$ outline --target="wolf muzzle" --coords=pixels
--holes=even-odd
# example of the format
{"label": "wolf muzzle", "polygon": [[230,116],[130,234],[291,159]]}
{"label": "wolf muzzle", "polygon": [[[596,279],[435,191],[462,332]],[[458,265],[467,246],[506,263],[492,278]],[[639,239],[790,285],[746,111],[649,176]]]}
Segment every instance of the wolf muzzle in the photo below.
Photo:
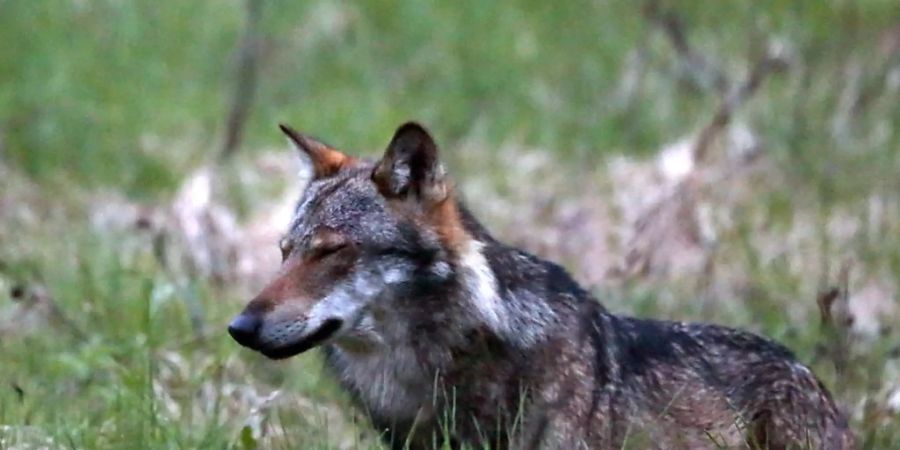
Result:
{"label": "wolf muzzle", "polygon": [[260,339],[260,334],[263,324],[262,318],[256,314],[245,312],[237,316],[228,327],[228,331],[235,341],[244,346],[259,352],[272,359],[284,359],[304,352],[326,341],[339,331],[343,323],[341,319],[328,319],[310,333],[287,345],[274,346]]}

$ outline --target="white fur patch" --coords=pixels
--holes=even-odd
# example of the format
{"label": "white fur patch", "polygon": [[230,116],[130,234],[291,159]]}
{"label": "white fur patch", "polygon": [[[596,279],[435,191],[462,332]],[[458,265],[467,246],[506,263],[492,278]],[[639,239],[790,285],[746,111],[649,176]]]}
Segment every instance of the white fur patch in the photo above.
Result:
{"label": "white fur patch", "polygon": [[286,139],[289,143],[296,151],[295,153],[298,158],[298,172],[299,184],[305,187],[311,182],[314,176],[314,164],[306,151],[301,148],[291,139]]}
{"label": "white fur patch", "polygon": [[460,260],[460,271],[467,297],[476,311],[478,320],[485,324],[499,336],[517,345],[529,347],[546,338],[549,330],[557,320],[556,314],[546,301],[537,294],[526,290],[522,290],[508,293],[506,298],[501,297],[496,277],[483,253],[484,243],[473,240],[467,243],[463,249]]}
{"label": "white fur patch", "polygon": [[402,420],[413,419],[421,406],[427,404],[431,398],[429,391],[430,383],[422,383],[426,376],[419,364],[414,350],[406,344],[365,354],[350,354],[336,347],[334,356],[342,379],[357,390],[367,408],[380,415]]}
{"label": "white fur patch", "polygon": [[439,261],[433,265],[431,269],[432,273],[440,278],[445,279],[452,275],[452,267],[448,263],[443,261]]}
{"label": "white fur patch", "polygon": [[385,271],[383,275],[383,280],[386,285],[398,284],[404,282],[408,280],[409,276],[408,272],[406,270],[399,268],[390,268]]}
{"label": "white fur patch", "polygon": [[496,278],[482,251],[484,244],[476,240],[469,240],[465,245],[460,256],[461,275],[464,287],[480,318],[493,330],[499,334],[505,336],[509,330],[507,318],[508,314],[499,295]]}
{"label": "white fur patch", "polygon": [[410,166],[406,164],[396,164],[393,168],[391,175],[391,180],[393,184],[392,188],[396,189],[398,191],[404,187],[411,183],[411,173]]}

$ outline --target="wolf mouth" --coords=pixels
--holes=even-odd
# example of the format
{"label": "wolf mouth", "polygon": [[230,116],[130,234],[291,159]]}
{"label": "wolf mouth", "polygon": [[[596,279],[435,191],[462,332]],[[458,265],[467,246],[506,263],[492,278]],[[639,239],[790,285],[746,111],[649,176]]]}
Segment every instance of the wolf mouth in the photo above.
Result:
{"label": "wolf mouth", "polygon": [[315,332],[305,337],[294,343],[284,346],[272,348],[262,348],[258,350],[270,359],[285,359],[302,353],[324,342],[334,335],[342,327],[342,321],[339,319],[328,319]]}

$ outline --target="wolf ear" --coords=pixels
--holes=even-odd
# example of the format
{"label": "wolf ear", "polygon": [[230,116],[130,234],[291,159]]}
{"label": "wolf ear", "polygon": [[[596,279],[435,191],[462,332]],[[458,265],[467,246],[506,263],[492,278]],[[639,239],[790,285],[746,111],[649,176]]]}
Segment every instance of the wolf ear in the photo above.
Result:
{"label": "wolf ear", "polygon": [[336,150],[308,135],[299,132],[287,125],[281,124],[279,126],[295,147],[300,151],[301,155],[308,158],[313,170],[313,176],[315,179],[324,178],[335,174],[343,167],[351,162],[352,158]]}
{"label": "wolf ear", "polygon": [[421,201],[440,202],[448,196],[447,182],[444,168],[438,159],[438,149],[432,137],[424,127],[414,122],[407,122],[398,128],[383,157],[376,165],[372,177],[383,196],[390,198],[414,196]]}

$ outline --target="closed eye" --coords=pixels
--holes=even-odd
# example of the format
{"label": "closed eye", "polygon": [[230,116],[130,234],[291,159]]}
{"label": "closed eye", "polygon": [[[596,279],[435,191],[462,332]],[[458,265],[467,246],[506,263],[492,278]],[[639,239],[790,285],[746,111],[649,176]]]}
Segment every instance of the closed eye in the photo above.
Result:
{"label": "closed eye", "polygon": [[329,227],[322,227],[316,231],[310,242],[306,254],[307,257],[313,259],[320,259],[335,254],[348,247],[350,241],[346,236]]}
{"label": "closed eye", "polygon": [[311,248],[309,252],[311,257],[316,258],[323,258],[338,252],[343,249],[347,247],[347,242],[330,242],[324,244],[318,245]]}

